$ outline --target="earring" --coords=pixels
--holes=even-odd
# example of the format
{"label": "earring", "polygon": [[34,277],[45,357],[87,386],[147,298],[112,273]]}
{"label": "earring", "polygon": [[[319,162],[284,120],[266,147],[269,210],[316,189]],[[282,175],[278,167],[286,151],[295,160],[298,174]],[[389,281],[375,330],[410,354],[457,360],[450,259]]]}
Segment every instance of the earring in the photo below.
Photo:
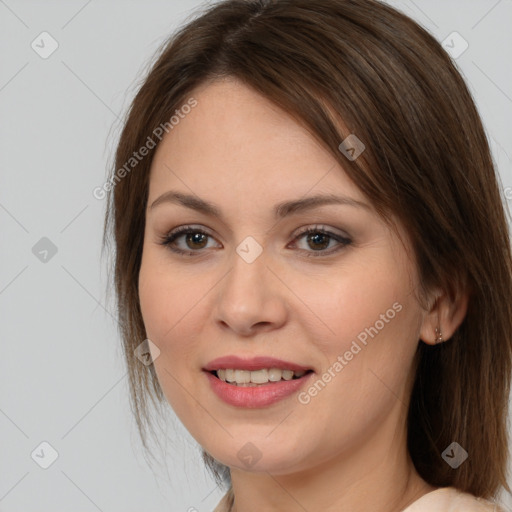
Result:
{"label": "earring", "polygon": [[433,343],[437,344],[443,342],[442,335],[440,328],[441,327],[436,327],[435,330],[435,342]]}

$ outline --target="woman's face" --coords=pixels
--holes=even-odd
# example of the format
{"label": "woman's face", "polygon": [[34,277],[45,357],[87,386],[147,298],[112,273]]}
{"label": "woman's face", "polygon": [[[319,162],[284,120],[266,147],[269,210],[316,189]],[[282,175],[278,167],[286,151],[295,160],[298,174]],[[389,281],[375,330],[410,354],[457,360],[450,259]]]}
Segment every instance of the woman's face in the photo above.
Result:
{"label": "woman's face", "polygon": [[[193,91],[198,104],[174,126],[158,147],[152,164],[142,262],[139,280],[140,302],[148,338],[161,350],[154,362],[159,382],[172,408],[196,440],[214,457],[230,467],[284,474],[311,468],[320,463],[366,451],[372,458],[395,442],[405,442],[404,424],[410,387],[409,374],[425,314],[416,300],[417,272],[396,236],[389,230],[339,164],[304,128],[261,96],[236,81],[220,81]],[[311,198],[326,195],[350,198],[350,202],[310,203]],[[189,225],[189,232],[166,240],[170,232]],[[238,383],[224,382],[218,376]]]}

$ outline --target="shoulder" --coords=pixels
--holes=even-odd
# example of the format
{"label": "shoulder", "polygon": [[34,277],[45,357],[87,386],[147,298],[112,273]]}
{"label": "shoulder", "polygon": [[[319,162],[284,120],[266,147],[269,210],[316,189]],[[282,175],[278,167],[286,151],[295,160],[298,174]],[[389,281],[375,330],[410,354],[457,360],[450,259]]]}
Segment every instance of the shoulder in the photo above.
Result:
{"label": "shoulder", "polygon": [[[464,493],[453,487],[444,487],[426,494],[410,505],[401,512],[506,512],[503,508],[496,504],[482,498],[478,498],[468,493]],[[230,512],[234,499],[231,487],[212,512]]]}
{"label": "shoulder", "polygon": [[406,508],[403,512],[505,512],[505,510],[497,504],[482,498],[478,498],[468,493],[463,492],[453,487],[444,487],[426,494]]}

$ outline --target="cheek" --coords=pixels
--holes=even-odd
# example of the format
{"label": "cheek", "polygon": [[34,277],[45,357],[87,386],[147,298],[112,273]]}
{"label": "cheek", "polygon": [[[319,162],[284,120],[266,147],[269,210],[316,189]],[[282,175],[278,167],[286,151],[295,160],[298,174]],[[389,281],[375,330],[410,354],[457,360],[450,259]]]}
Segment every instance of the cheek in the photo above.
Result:
{"label": "cheek", "polygon": [[190,280],[160,267],[160,270],[156,261],[153,266],[149,257],[142,263],[139,279],[139,289],[140,305],[147,336],[158,348],[160,352],[153,364],[161,388],[168,402],[174,411],[185,423],[189,424],[194,408],[189,396],[183,389],[192,389],[194,384],[191,369],[197,362],[198,344],[200,339],[199,328],[205,323],[197,320],[197,305],[200,298],[193,291],[195,287],[190,285]]}
{"label": "cheek", "polygon": [[[316,324],[322,327],[310,340],[323,355],[321,379],[326,385],[320,384],[316,387],[322,392],[312,391],[313,397],[303,395],[304,403],[311,398],[311,403],[315,402],[318,415],[336,416],[336,421],[346,421],[345,414],[350,410],[364,424],[370,417],[374,419],[392,406],[398,395],[405,401],[406,385],[418,340],[422,314],[414,295],[414,283],[410,277],[410,268],[398,265],[394,255],[382,252],[378,260],[361,260],[358,264],[350,265],[349,270],[338,273],[319,287],[318,280],[302,281],[301,291],[311,309],[321,321]],[[337,411],[323,405],[334,402],[345,405]]]}
{"label": "cheek", "polygon": [[147,336],[152,341],[160,348],[160,356],[155,362],[155,368],[160,375],[164,367],[174,374],[182,372],[186,376],[185,368],[190,366],[186,363],[197,355],[197,345],[200,338],[199,333],[204,322],[197,316],[200,315],[201,288],[195,284],[192,276],[188,276],[182,272],[173,272],[169,270],[169,264],[150,254],[144,255],[139,276],[139,289],[140,305]]}
{"label": "cheek", "polygon": [[358,339],[364,343],[365,338],[372,339],[371,334],[376,334],[375,327],[381,338],[394,338],[398,332],[402,333],[396,340],[404,340],[408,337],[403,330],[411,321],[415,324],[413,317],[417,314],[417,307],[411,292],[414,285],[405,266],[399,266],[397,260],[391,252],[382,250],[373,255],[353,261],[348,261],[336,271],[331,272],[322,279],[316,277],[298,279],[295,289],[311,311],[311,317],[319,328],[322,335],[317,336],[315,342],[322,351],[332,357],[334,353],[342,353],[350,349],[352,340]]}

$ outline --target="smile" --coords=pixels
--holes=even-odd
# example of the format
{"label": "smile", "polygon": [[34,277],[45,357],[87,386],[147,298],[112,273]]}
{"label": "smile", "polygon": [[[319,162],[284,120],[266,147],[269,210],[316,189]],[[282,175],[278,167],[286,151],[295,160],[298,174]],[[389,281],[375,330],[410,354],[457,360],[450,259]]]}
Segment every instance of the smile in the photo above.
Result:
{"label": "smile", "polygon": [[238,386],[251,387],[263,385],[270,383],[275,383],[283,380],[288,381],[299,378],[306,374],[308,371],[300,370],[296,371],[287,369],[271,368],[252,371],[237,369],[219,369],[213,372],[212,373],[222,381]]}
{"label": "smile", "polygon": [[[280,402],[298,392],[302,389],[314,374],[312,370],[294,372],[290,370],[280,370],[280,375],[272,368],[255,371],[248,371],[232,369],[232,373],[227,369],[220,369],[216,371],[204,371],[203,373],[207,378],[210,390],[225,403],[238,408],[263,408]],[[229,382],[218,376],[219,372],[226,379],[226,373],[233,381]],[[260,380],[265,382],[252,382],[252,373],[256,373],[255,380]],[[251,377],[251,382],[245,382],[247,374]],[[277,379],[278,375],[280,380],[270,380],[271,377]],[[242,375],[237,376],[237,372],[243,372]],[[238,383],[238,379],[245,381]]]}

